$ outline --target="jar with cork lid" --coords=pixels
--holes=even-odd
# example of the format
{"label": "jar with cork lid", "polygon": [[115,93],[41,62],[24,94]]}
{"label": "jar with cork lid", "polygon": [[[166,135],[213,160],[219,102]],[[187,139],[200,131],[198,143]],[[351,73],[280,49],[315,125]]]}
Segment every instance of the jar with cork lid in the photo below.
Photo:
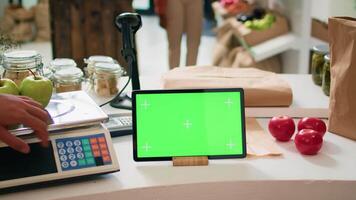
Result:
{"label": "jar with cork lid", "polygon": [[54,76],[54,85],[56,93],[68,92],[73,91],[78,91],[82,89],[83,73],[79,68],[75,67],[66,67],[68,68],[63,68],[55,71]]}
{"label": "jar with cork lid", "polygon": [[94,68],[93,81],[95,93],[100,96],[109,97],[107,96],[112,96],[117,94],[119,89],[118,86],[119,80],[123,72],[122,68],[118,64],[112,63],[95,63]]}
{"label": "jar with cork lid", "polygon": [[21,84],[22,80],[26,78],[27,77],[32,75],[30,71],[28,70],[30,70],[34,73],[39,75],[43,75],[43,67],[42,58],[40,54],[36,51],[30,50],[12,50],[14,51],[9,51],[4,53],[2,56],[2,65],[4,69],[3,76],[5,78],[7,78],[13,80],[18,86]]}

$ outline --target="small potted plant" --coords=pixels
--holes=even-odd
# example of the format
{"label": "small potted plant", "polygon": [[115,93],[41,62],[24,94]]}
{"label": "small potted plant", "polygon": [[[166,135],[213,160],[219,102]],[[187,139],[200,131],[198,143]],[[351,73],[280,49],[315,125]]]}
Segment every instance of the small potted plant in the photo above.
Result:
{"label": "small potted plant", "polygon": [[2,63],[2,54],[6,51],[10,49],[14,48],[18,46],[18,43],[14,42],[9,36],[1,32],[1,29],[0,31],[0,78],[2,77],[4,69],[3,70]]}

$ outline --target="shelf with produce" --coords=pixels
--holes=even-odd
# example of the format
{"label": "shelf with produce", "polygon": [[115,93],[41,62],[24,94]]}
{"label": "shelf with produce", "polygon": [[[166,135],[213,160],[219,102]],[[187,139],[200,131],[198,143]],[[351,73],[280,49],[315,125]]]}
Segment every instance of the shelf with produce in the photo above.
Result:
{"label": "shelf with produce", "polygon": [[[249,48],[254,58],[258,61],[265,59],[278,54],[282,54],[283,72],[286,73],[296,73],[305,74],[309,72],[310,45],[315,41],[311,37],[311,4],[309,0],[302,0],[298,1],[292,0],[280,0],[276,1],[270,0],[256,0],[260,5],[281,14],[287,18],[290,29],[290,33],[281,35],[262,43],[253,46]],[[225,12],[223,17],[221,14],[221,6],[216,3],[214,10],[218,20],[218,24],[220,24],[227,19]],[[276,2],[276,6],[272,4]]]}
{"label": "shelf with produce", "polygon": [[256,62],[258,62],[284,52],[288,50],[295,49],[295,48],[297,44],[298,38],[295,34],[291,33],[287,33],[289,34],[282,35],[274,38],[262,43],[252,47],[249,47],[249,50],[251,53]]}

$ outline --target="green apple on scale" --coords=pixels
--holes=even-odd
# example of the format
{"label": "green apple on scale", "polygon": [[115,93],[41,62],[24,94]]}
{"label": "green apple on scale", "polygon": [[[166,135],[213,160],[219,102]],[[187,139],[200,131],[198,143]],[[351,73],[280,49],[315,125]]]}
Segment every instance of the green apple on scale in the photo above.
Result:
{"label": "green apple on scale", "polygon": [[32,74],[32,76],[27,77],[21,82],[20,89],[20,93],[21,95],[29,97],[38,102],[42,104],[43,107],[46,107],[48,105],[51,98],[53,89],[52,82],[48,79],[42,76],[40,76],[35,74],[30,70]]}
{"label": "green apple on scale", "polygon": [[4,78],[2,79],[0,79],[0,94],[4,94],[19,95],[19,89],[15,82],[10,79]]}

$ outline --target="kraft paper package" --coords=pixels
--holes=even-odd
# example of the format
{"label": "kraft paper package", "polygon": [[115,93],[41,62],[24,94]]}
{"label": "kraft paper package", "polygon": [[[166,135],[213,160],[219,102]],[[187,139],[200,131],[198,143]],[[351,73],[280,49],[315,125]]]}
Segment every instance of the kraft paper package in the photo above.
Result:
{"label": "kraft paper package", "polygon": [[279,77],[277,74],[253,68],[228,68],[208,66],[190,66],[192,67],[176,68],[166,73],[163,77],[163,89],[190,89],[213,88],[243,88],[245,93],[245,106],[250,107],[283,107],[290,106],[292,103],[293,97],[291,88],[287,82]]}
{"label": "kraft paper package", "polygon": [[330,42],[331,64],[331,71],[330,69],[331,77],[330,98],[329,115],[329,131],[336,134],[355,140],[356,140],[356,19],[347,17],[334,17],[329,19],[329,36]]}

